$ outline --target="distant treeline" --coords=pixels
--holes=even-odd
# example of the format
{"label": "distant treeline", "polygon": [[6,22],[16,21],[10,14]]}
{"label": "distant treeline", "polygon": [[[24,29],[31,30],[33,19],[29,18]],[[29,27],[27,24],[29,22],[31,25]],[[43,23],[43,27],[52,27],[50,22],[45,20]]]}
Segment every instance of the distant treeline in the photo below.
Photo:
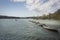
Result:
{"label": "distant treeline", "polygon": [[47,15],[44,14],[43,16],[33,17],[20,17],[8,16],[4,16],[0,15],[0,19],[5,19],[3,18],[12,19],[51,19],[60,20],[60,9],[58,10],[54,13],[52,13],[54,14],[50,13]]}
{"label": "distant treeline", "polygon": [[34,19],[38,17],[18,17],[10,16],[0,15],[0,19]]}
{"label": "distant treeline", "polygon": [[43,14],[45,15],[38,17],[38,19],[51,19],[60,20],[60,9],[58,10],[54,13],[53,14],[49,13],[48,15]]}
{"label": "distant treeline", "polygon": [[0,19],[19,19],[21,17],[17,17],[9,16],[0,15]]}

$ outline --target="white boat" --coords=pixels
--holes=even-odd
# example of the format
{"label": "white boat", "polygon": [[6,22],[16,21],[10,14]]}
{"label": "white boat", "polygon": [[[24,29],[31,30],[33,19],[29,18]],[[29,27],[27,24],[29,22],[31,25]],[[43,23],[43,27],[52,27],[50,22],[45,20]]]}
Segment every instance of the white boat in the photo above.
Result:
{"label": "white boat", "polygon": [[47,26],[43,26],[43,28],[44,28],[51,31],[58,32],[58,29]]}

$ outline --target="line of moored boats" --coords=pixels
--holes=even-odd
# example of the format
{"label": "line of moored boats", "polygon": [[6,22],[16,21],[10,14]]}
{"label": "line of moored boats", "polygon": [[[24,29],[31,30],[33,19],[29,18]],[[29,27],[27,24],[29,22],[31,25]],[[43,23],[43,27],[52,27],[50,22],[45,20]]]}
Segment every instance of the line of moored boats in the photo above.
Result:
{"label": "line of moored boats", "polygon": [[44,28],[45,29],[56,32],[58,32],[58,30],[54,28],[50,27],[45,24],[40,23],[40,22],[32,20],[29,21],[33,23],[34,23],[39,26]]}

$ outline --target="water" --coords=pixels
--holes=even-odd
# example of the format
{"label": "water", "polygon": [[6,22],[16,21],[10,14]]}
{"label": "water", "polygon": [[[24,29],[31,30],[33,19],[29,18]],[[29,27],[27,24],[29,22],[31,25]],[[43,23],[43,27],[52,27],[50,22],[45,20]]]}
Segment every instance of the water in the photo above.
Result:
{"label": "water", "polygon": [[0,19],[0,40],[59,40],[59,34],[55,32],[54,32],[44,29],[41,27],[33,23],[29,22],[29,20],[27,19],[17,19],[17,21],[14,19]]}

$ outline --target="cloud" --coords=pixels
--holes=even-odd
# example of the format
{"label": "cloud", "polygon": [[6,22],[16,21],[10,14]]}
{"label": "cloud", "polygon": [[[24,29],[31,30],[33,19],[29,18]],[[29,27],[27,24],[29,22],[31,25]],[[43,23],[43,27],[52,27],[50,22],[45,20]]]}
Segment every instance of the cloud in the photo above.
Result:
{"label": "cloud", "polygon": [[24,2],[26,0],[11,0],[9,1],[16,2]]}
{"label": "cloud", "polygon": [[28,8],[30,10],[35,12],[44,14],[53,13],[59,9],[60,9],[60,0],[26,0],[26,8]]}
{"label": "cloud", "polygon": [[60,9],[60,0],[12,0],[10,1],[17,2],[25,2],[27,4],[25,5],[28,10],[33,11],[37,13],[45,14],[52,13],[53,13],[59,9]]}

